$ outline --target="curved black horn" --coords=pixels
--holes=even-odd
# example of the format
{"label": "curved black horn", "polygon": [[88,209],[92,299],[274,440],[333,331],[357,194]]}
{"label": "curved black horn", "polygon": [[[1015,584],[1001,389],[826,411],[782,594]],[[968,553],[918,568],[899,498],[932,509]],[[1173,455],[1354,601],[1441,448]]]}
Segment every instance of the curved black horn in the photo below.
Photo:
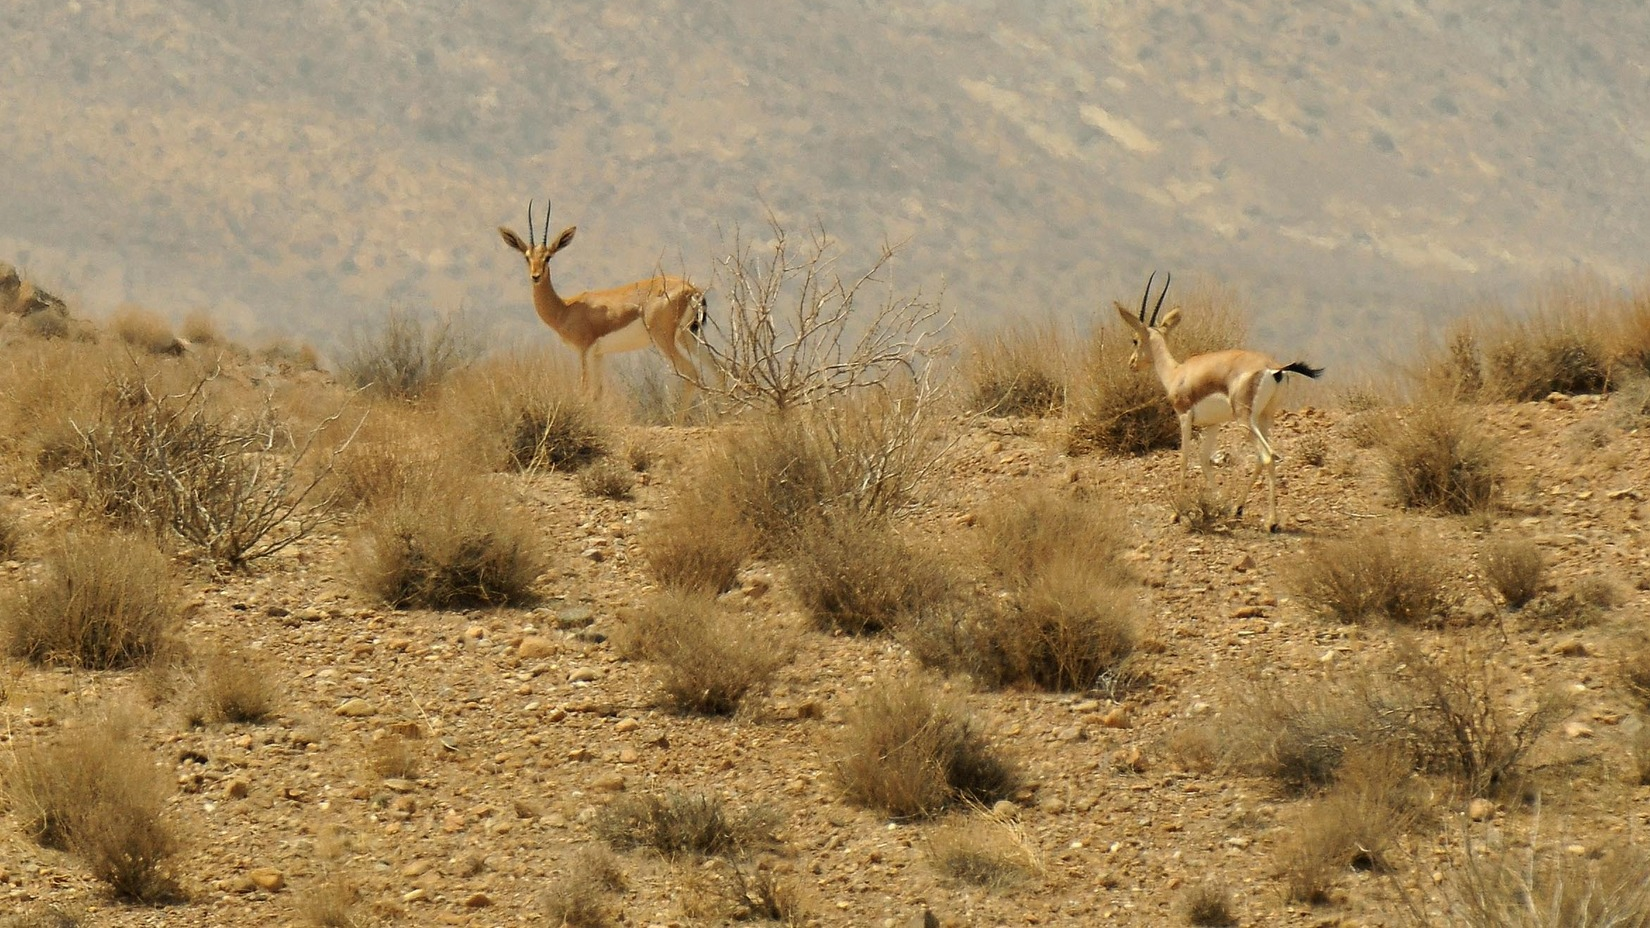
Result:
{"label": "curved black horn", "polygon": [[1155,278],[1155,269],[1149,277],[1147,286],[1143,295],[1140,309],[1138,317],[1141,322],[1145,322],[1146,305],[1150,295],[1150,289]]}
{"label": "curved black horn", "polygon": [[1172,280],[1172,271],[1166,275],[1165,283],[1152,313],[1150,325],[1155,326],[1157,321],[1159,312],[1166,296],[1167,291]]}
{"label": "curved black horn", "polygon": [[551,202],[547,199],[546,211],[544,219],[543,244],[547,246],[549,241]]}
{"label": "curved black horn", "polygon": [[533,215],[533,200],[530,198],[528,209],[528,215],[529,243],[530,247],[535,246],[534,237],[535,229]]}

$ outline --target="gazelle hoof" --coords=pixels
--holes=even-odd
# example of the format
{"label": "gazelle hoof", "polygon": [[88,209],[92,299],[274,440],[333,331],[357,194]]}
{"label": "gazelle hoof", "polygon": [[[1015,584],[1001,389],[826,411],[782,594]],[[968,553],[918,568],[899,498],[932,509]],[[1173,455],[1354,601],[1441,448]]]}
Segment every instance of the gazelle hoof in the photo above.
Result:
{"label": "gazelle hoof", "polygon": [[1278,523],[1274,522],[1267,525],[1267,530],[1269,533],[1276,534],[1281,532],[1281,527]]}

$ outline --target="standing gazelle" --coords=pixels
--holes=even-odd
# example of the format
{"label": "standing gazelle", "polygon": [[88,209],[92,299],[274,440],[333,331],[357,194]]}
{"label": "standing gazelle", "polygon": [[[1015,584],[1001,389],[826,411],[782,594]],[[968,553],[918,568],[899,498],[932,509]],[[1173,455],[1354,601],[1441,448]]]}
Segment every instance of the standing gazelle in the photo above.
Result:
{"label": "standing gazelle", "polygon": [[1178,363],[1170,352],[1165,337],[1181,320],[1181,309],[1174,306],[1159,324],[1158,316],[1171,279],[1167,278],[1148,322],[1145,312],[1155,272],[1147,283],[1137,317],[1119,302],[1113,304],[1134,334],[1134,352],[1128,364],[1137,371],[1153,366],[1179,419],[1181,438],[1181,484],[1183,488],[1190,469],[1189,453],[1194,429],[1200,431],[1200,462],[1205,488],[1208,484],[1211,460],[1218,438],[1218,425],[1235,420],[1244,426],[1252,437],[1256,453],[1256,464],[1235,510],[1240,514],[1261,471],[1265,471],[1268,490],[1268,509],[1265,525],[1269,531],[1278,532],[1275,452],[1268,438],[1272,420],[1281,405],[1283,384],[1290,375],[1316,378],[1323,372],[1300,361],[1281,366],[1264,354],[1240,349],[1221,350],[1194,356]]}
{"label": "standing gazelle", "polygon": [[653,343],[683,381],[681,405],[684,410],[701,383],[699,371],[689,356],[700,358],[705,354],[698,335],[705,313],[705,293],[686,279],[659,275],[610,289],[587,291],[565,299],[554,290],[547,261],[572,241],[577,227],[569,226],[553,244],[549,239],[550,205],[547,201],[542,243],[534,243],[533,204],[528,202],[529,238],[525,244],[511,228],[498,228],[503,241],[525,257],[531,281],[534,306],[539,318],[579,353],[581,388],[594,399],[602,393],[601,360],[605,355],[639,350]]}

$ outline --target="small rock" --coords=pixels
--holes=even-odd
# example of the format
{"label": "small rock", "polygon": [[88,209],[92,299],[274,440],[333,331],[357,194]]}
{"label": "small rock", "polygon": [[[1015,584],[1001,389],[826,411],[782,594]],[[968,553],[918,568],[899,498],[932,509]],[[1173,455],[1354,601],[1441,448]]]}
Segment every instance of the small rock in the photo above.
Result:
{"label": "small rock", "polygon": [[595,790],[603,792],[622,792],[626,786],[625,776],[616,772],[610,772],[599,775],[591,782],[590,787]]}
{"label": "small rock", "polygon": [[569,674],[568,679],[570,683],[589,683],[598,680],[601,675],[599,669],[586,667],[576,669]]}
{"label": "small rock", "polygon": [[375,708],[368,700],[357,697],[346,701],[335,710],[337,715],[347,717],[365,717],[374,714]]}
{"label": "small rock", "polygon": [[224,798],[234,800],[246,798],[249,793],[249,782],[243,778],[235,777],[225,780],[221,791]]}
{"label": "small rock", "polygon": [[1566,737],[1572,739],[1580,739],[1593,737],[1595,731],[1589,726],[1580,722],[1571,722],[1564,725],[1563,730]]}
{"label": "small rock", "polygon": [[402,778],[388,778],[383,781],[384,787],[394,792],[401,793],[410,793],[417,789],[417,785],[413,780]]}
{"label": "small rock", "polygon": [[1494,816],[1496,807],[1493,801],[1482,798],[1476,798],[1469,803],[1467,811],[1470,819],[1474,821],[1484,821]]}
{"label": "small rock", "polygon": [[1126,706],[1114,706],[1101,716],[1100,724],[1107,728],[1122,729],[1131,727],[1132,722]]}
{"label": "small rock", "polygon": [[1251,554],[1245,553],[1232,564],[1232,569],[1237,572],[1245,572],[1255,569],[1256,563]]}
{"label": "small rock", "polygon": [[624,748],[619,751],[617,760],[621,763],[628,764],[634,764],[640,760],[640,756],[637,751],[631,748]]}
{"label": "small rock", "polygon": [[1006,821],[1017,820],[1019,816],[1019,807],[1011,801],[1006,799],[995,802],[991,808],[993,815]]}
{"label": "small rock", "polygon": [[1062,742],[1078,742],[1086,740],[1086,731],[1080,726],[1071,726],[1059,730],[1056,735],[1057,739]]}
{"label": "small rock", "polygon": [[640,722],[633,718],[625,718],[617,723],[614,727],[614,730],[619,733],[628,733],[637,730],[640,726]]}
{"label": "small rock", "polygon": [[1231,618],[1236,619],[1259,618],[1266,615],[1265,607],[1256,605],[1251,605],[1238,608],[1232,611]]}
{"label": "small rock", "polygon": [[1554,648],[1555,653],[1567,657],[1588,657],[1589,651],[1585,643],[1577,639],[1568,639],[1558,643]]}
{"label": "small rock", "polygon": [[595,563],[603,562],[606,558],[606,554],[602,549],[593,547],[584,550],[581,555],[585,559]]}
{"label": "small rock", "polygon": [[1048,814],[1057,815],[1063,813],[1067,808],[1067,803],[1063,800],[1057,797],[1049,796],[1040,801],[1039,808],[1044,812]]}
{"label": "small rock", "polygon": [[491,898],[484,893],[478,891],[466,897],[463,901],[464,906],[470,908],[483,908],[493,905]]}
{"label": "small rock", "polygon": [[518,657],[529,660],[546,658],[554,655],[557,649],[553,640],[540,636],[526,636],[517,647],[517,653]]}
{"label": "small rock", "polygon": [[1145,765],[1143,755],[1138,746],[1131,745],[1114,752],[1111,759],[1113,769],[1124,772],[1144,773]]}
{"label": "small rock", "polygon": [[258,888],[268,892],[276,892],[284,888],[285,882],[284,874],[278,869],[265,867],[252,870],[247,873],[247,878]]}
{"label": "small rock", "polygon": [[408,903],[417,902],[421,901],[428,897],[428,893],[424,888],[420,887],[403,894],[401,900]]}

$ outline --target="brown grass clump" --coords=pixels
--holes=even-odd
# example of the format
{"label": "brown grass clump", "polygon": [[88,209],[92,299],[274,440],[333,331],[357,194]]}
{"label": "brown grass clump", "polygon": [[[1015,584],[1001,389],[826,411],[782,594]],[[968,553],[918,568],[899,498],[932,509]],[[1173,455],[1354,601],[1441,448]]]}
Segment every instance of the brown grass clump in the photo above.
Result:
{"label": "brown grass clump", "polygon": [[991,746],[958,699],[947,696],[919,678],[882,684],[863,694],[848,714],[833,770],[850,800],[901,819],[934,815],[961,801],[989,805],[1010,796],[1019,784],[1017,769]]}
{"label": "brown grass clump", "polygon": [[939,871],[949,877],[970,885],[1000,890],[1015,887],[1042,876],[1046,868],[1031,837],[1014,817],[983,810],[978,813],[943,823],[928,835],[927,855]]}
{"label": "brown grass clump", "polygon": [[723,856],[740,856],[777,843],[775,832],[781,821],[772,807],[758,806],[735,812],[721,799],[710,794],[670,792],[662,794],[624,795],[600,811],[592,827],[594,834],[617,851],[645,848],[669,858]]}
{"label": "brown grass clump", "polygon": [[1547,569],[1546,560],[1539,547],[1528,540],[1516,538],[1499,538],[1487,544],[1480,557],[1481,567],[1485,579],[1500,597],[1509,609],[1519,610],[1542,593],[1547,581]]}
{"label": "brown grass clump", "polygon": [[67,850],[78,858],[121,899],[156,905],[178,899],[181,895],[173,864],[182,846],[166,815],[167,784],[150,757],[119,725],[104,723],[70,731],[52,741],[25,746],[14,754],[4,776],[7,794],[27,833],[44,846]]}
{"label": "brown grass clump", "polygon": [[1187,924],[1201,928],[1229,928],[1239,923],[1233,911],[1232,892],[1226,885],[1215,880],[1205,879],[1192,884],[1181,895],[1178,906],[1183,919]]}
{"label": "brown grass clump", "polygon": [[[29,909],[29,910],[0,918],[0,928],[83,928],[90,924],[79,914],[54,905],[48,905]],[[42,312],[34,315],[44,315]]]}
{"label": "brown grass clump", "polygon": [[1347,675],[1338,685],[1318,684],[1291,693],[1272,688],[1261,688],[1242,694],[1240,706],[1221,731],[1219,752],[1240,768],[1269,777],[1293,795],[1320,790],[1335,783],[1349,755],[1361,750],[1382,750],[1396,756],[1408,756],[1404,746],[1405,734],[1382,714],[1387,702],[1367,674]]}
{"label": "brown grass clump", "polygon": [[746,523],[729,497],[716,492],[699,492],[691,489],[676,498],[661,516],[646,524],[641,533],[642,548],[653,577],[665,588],[681,591],[704,591],[717,594],[734,588],[741,565],[756,551],[758,544],[754,530]]}
{"label": "brown grass clump", "polygon": [[[1179,423],[1153,370],[1134,372],[1127,365],[1133,350],[1132,335],[1113,319],[1098,331],[1082,373],[1076,378],[1068,410],[1071,417],[1070,447],[1073,453],[1091,450],[1136,456],[1179,446]],[[1232,295],[1214,288],[1196,288],[1183,305],[1184,319],[1169,338],[1170,350],[1178,360],[1208,351],[1237,347],[1243,343],[1247,326],[1242,313],[1234,308]]]}
{"label": "brown grass clump", "polygon": [[338,363],[338,370],[343,379],[357,388],[368,389],[403,399],[415,399],[438,386],[473,362],[480,353],[476,342],[453,316],[438,318],[395,307],[387,312],[376,330],[356,335],[342,353]]}
{"label": "brown grass clump", "polygon": [[451,431],[464,434],[480,459],[493,469],[525,471],[576,471],[607,455],[612,445],[609,427],[596,408],[580,390],[574,377],[555,358],[542,354],[515,353],[491,358],[455,378],[443,395],[443,414],[455,421]]}
{"label": "brown grass clump", "polygon": [[944,565],[923,546],[906,542],[883,517],[851,513],[817,515],[796,529],[784,555],[794,592],[818,628],[866,635],[913,620],[922,613],[944,609],[956,598],[956,582]]}
{"label": "brown grass clump", "polygon": [[1424,624],[1437,620],[1450,606],[1442,559],[1435,549],[1416,536],[1382,531],[1353,538],[1331,539],[1309,547],[1295,570],[1294,582],[1308,607],[1342,622],[1359,623],[1381,618],[1405,625]]}
{"label": "brown grass clump", "polygon": [[1413,408],[1403,418],[1390,421],[1381,443],[1391,484],[1401,506],[1460,514],[1486,510],[1496,502],[1503,481],[1501,447],[1483,432],[1476,416],[1463,407],[1442,403],[1426,403]]}
{"label": "brown grass clump", "polygon": [[613,928],[621,923],[611,898],[612,894],[623,891],[626,885],[624,874],[612,852],[601,846],[586,846],[576,853],[564,872],[553,879],[546,893],[544,907],[549,925],[555,928]]}
{"label": "brown grass clump", "polygon": [[1622,646],[1623,655],[1616,664],[1616,676],[1629,696],[1636,702],[1641,710],[1650,711],[1650,638],[1640,637]]}
{"label": "brown grass clump", "polygon": [[223,346],[228,344],[228,340],[224,335],[221,327],[215,317],[209,313],[201,310],[197,310],[187,313],[180,326],[180,334],[193,346]]}
{"label": "brown grass clump", "polygon": [[418,739],[388,731],[371,740],[368,745],[369,765],[373,774],[382,779],[395,779],[414,780],[420,776],[423,766],[423,751]]}
{"label": "brown grass clump", "polygon": [[791,661],[792,649],[786,637],[762,626],[753,616],[726,608],[702,593],[667,593],[656,596],[626,620],[616,643],[625,655],[655,663],[660,686],[674,705],[685,711],[713,715],[733,713],[748,694],[763,689],[781,667]]}
{"label": "brown grass clump", "polygon": [[1022,323],[1005,327],[971,339],[966,351],[962,373],[968,389],[970,407],[987,415],[1005,417],[1041,417],[1059,414],[1064,408],[1073,364],[1068,347],[1072,342],[1070,336],[1052,323],[1032,325]]}
{"label": "brown grass clump", "polygon": [[1337,878],[1352,870],[1392,872],[1400,839],[1423,821],[1425,810],[1412,787],[1412,774],[1403,758],[1384,752],[1366,751],[1351,757],[1332,789],[1306,807],[1280,850],[1280,870],[1287,898],[1312,904],[1328,902]]}
{"label": "brown grass clump", "polygon": [[372,924],[370,917],[361,911],[362,894],[355,882],[346,878],[334,876],[318,882],[299,895],[297,909],[302,924],[316,928],[365,928]]}
{"label": "brown grass clump", "polygon": [[1650,924],[1650,884],[1644,879],[1650,863],[1639,848],[1617,844],[1598,854],[1575,856],[1563,848],[1564,842],[1531,841],[1528,845],[1475,840],[1470,833],[1453,854],[1437,889],[1423,883],[1414,894],[1406,894],[1406,910],[1412,924],[1426,928],[1615,928]]}
{"label": "brown grass clump", "polygon": [[520,604],[533,599],[533,584],[545,565],[535,525],[485,480],[432,462],[362,519],[355,569],[364,587],[391,605],[442,608],[464,605]]}
{"label": "brown grass clump", "polygon": [[230,651],[214,649],[208,651],[198,660],[195,672],[194,691],[189,712],[191,722],[197,724],[212,722],[254,724],[265,722],[274,715],[278,699],[277,683],[263,663]]}
{"label": "brown grass clump", "polygon": [[110,329],[121,342],[139,351],[160,355],[181,353],[182,347],[169,322],[157,313],[137,306],[127,305],[117,309],[110,321]]}
{"label": "brown grass clump", "polygon": [[98,669],[117,669],[143,665],[172,649],[180,614],[180,605],[169,561],[149,540],[129,535],[97,531],[77,531],[58,537],[47,550],[43,573],[29,581],[0,603],[0,620],[10,653],[37,663]]}
{"label": "brown grass clump", "polygon": [[989,564],[1012,586],[1024,586],[1043,573],[1078,565],[1097,581],[1126,582],[1132,576],[1123,559],[1129,547],[1126,517],[1113,502],[1084,493],[1069,494],[1052,491],[1034,491],[995,501],[982,511],[979,522],[983,535],[982,544]]}
{"label": "brown grass clump", "polygon": [[0,561],[18,557],[22,547],[23,531],[21,521],[15,509],[9,506],[0,506]]}
{"label": "brown grass clump", "polygon": [[1498,330],[1486,336],[1483,357],[1486,390],[1493,396],[1514,401],[1535,401],[1553,393],[1569,395],[1606,393],[1612,386],[1612,321],[1610,308],[1600,303],[1602,293],[1578,291],[1545,294],[1534,312],[1525,319],[1505,322]]}
{"label": "brown grass clump", "polygon": [[587,496],[617,501],[627,500],[631,497],[634,481],[628,468],[611,461],[596,461],[579,472],[577,482],[582,493]]}

